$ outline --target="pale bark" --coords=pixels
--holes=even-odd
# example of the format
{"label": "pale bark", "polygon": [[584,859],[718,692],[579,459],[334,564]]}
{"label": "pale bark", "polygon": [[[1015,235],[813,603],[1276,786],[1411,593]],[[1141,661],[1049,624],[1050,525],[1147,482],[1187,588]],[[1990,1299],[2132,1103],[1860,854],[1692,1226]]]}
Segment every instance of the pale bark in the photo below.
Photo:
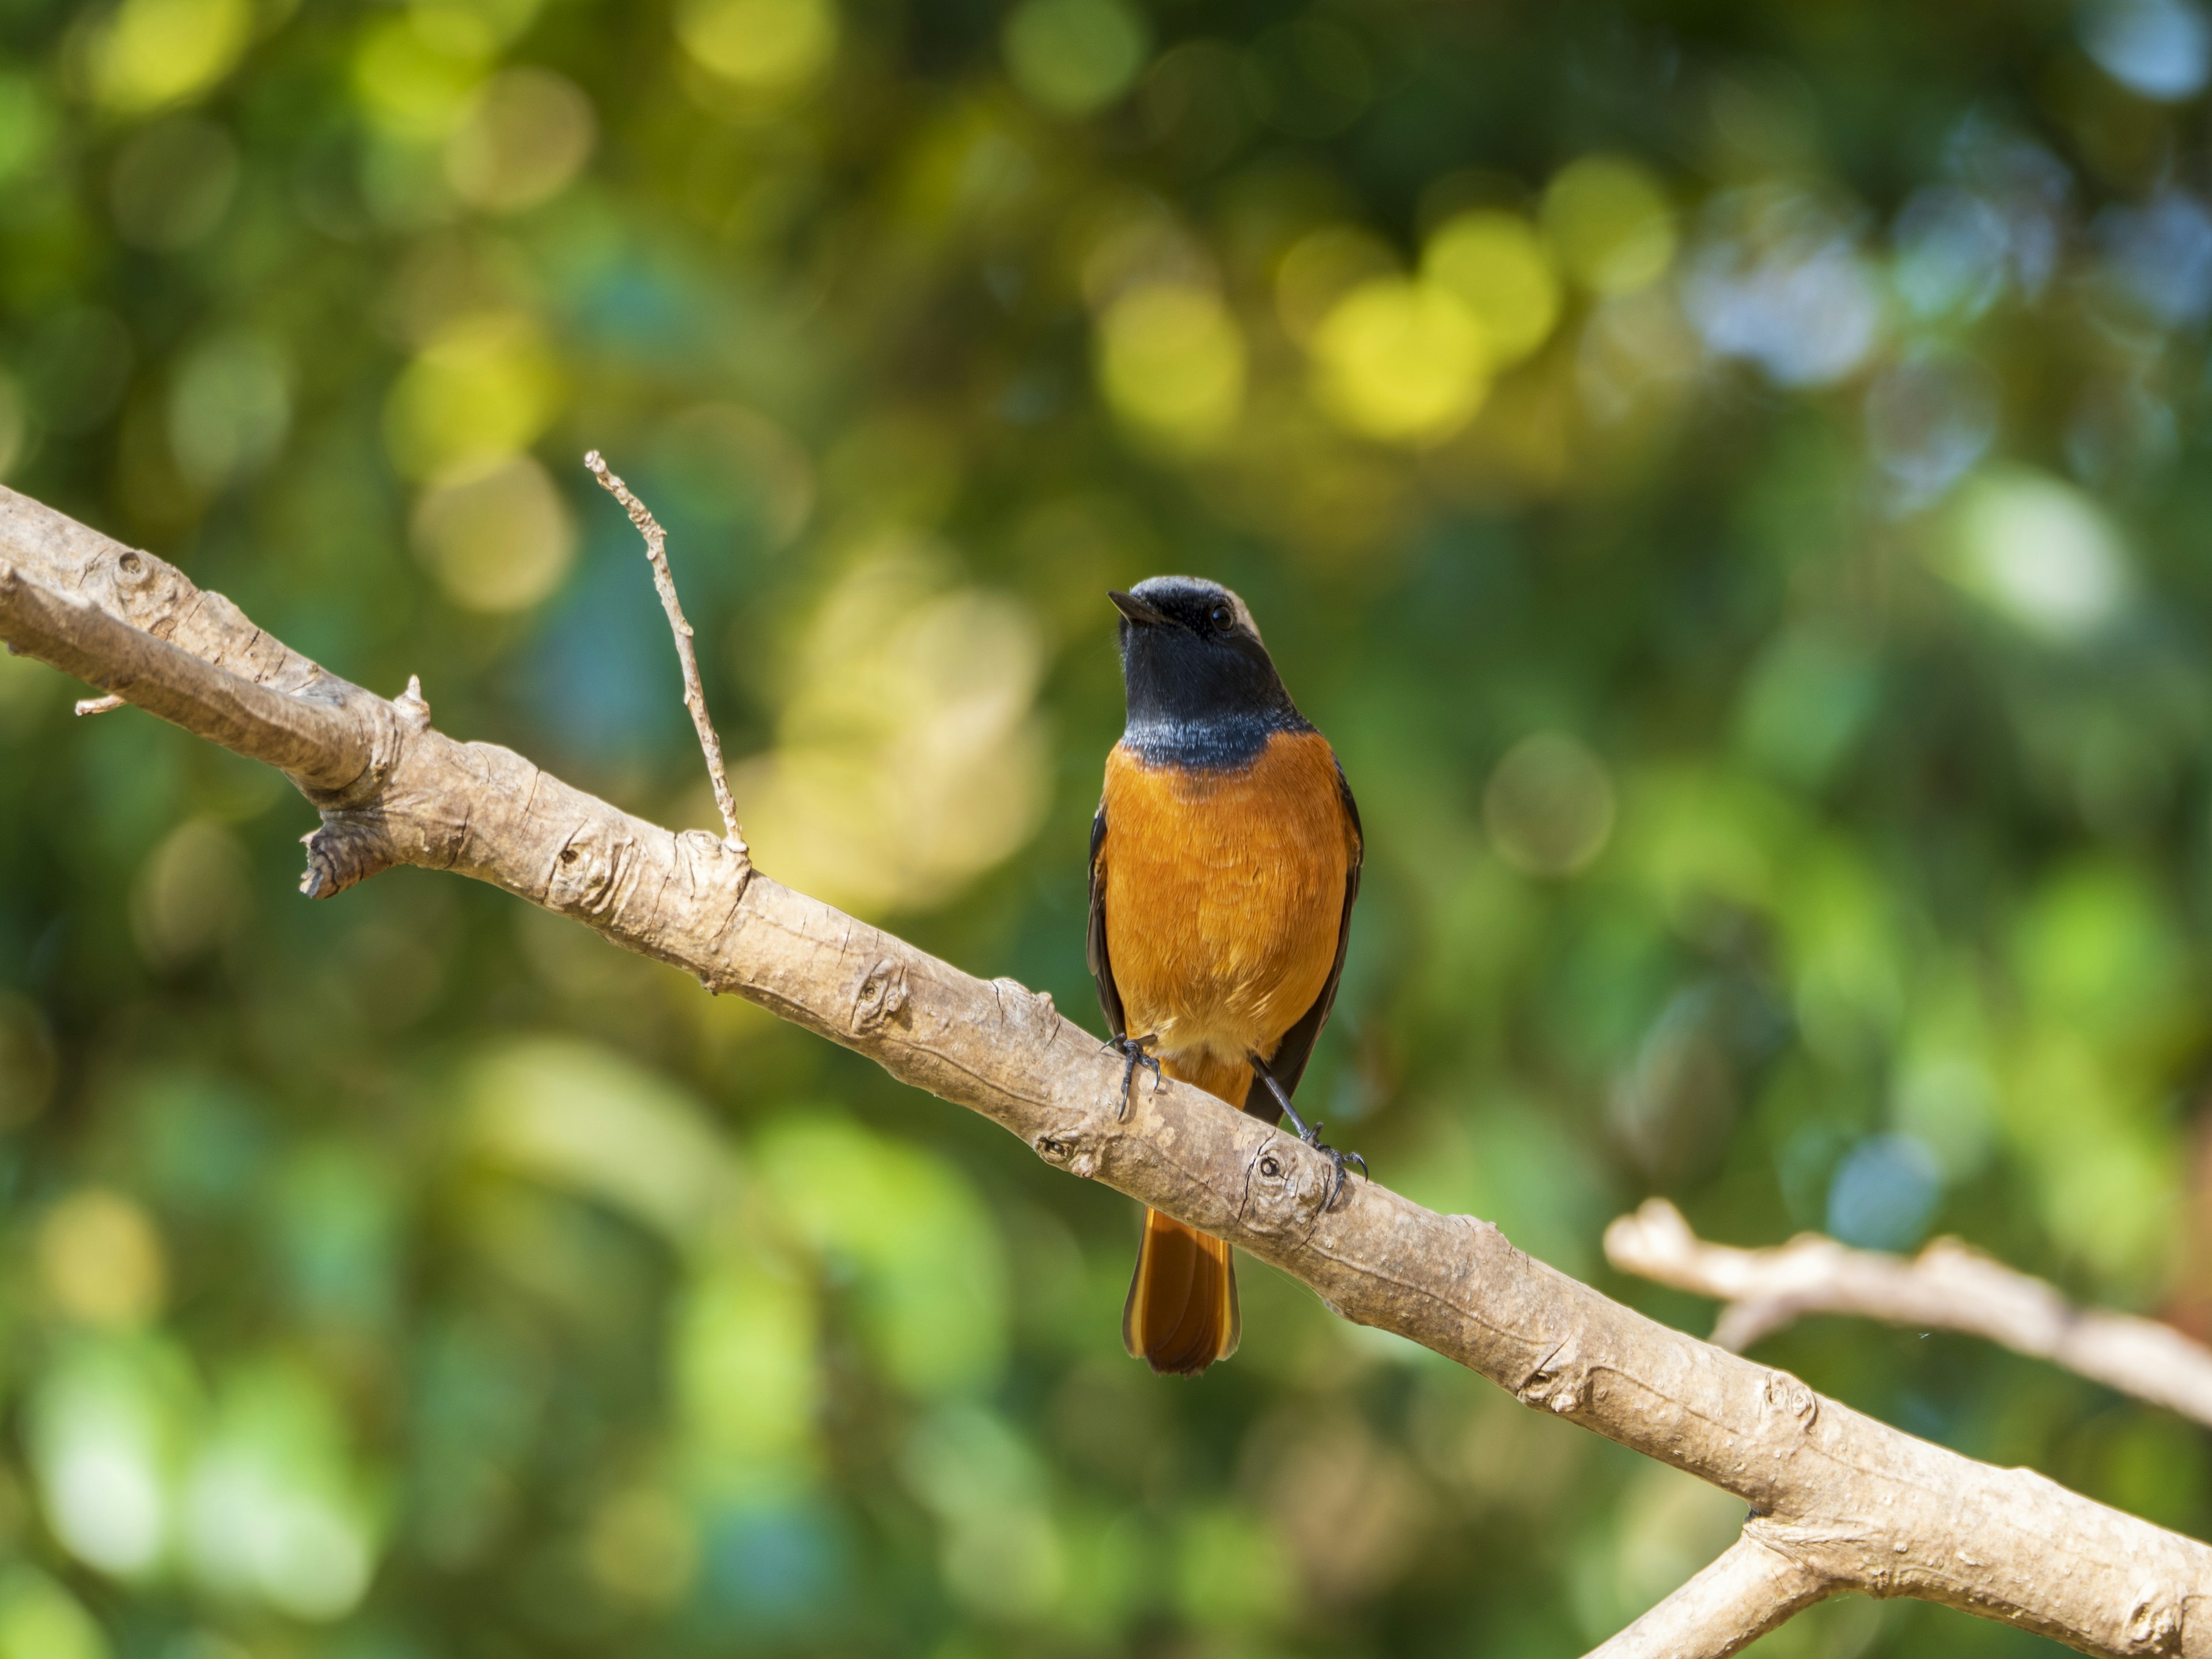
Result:
{"label": "pale bark", "polygon": [[1589,1655],[1586,1659],[1726,1659],[1796,1613],[1834,1593],[1834,1586],[1801,1562],[1746,1535],[1667,1598]]}
{"label": "pale bark", "polygon": [[1340,1316],[1398,1333],[1482,1374],[1520,1399],[1720,1486],[1751,1506],[1745,1537],[1826,1590],[1924,1597],[2045,1633],[2094,1654],[2212,1656],[2212,1549],[2068,1492],[2032,1471],[1985,1467],[1857,1413],[1782,1374],[1651,1322],[1517,1250],[1488,1222],[1434,1213],[1364,1180],[1327,1208],[1334,1170],[1313,1149],[1188,1085],[1139,1077],[1133,1107],[1121,1116],[1122,1062],[1039,995],[1010,980],[981,981],[752,870],[748,858],[704,830],[675,835],[567,786],[506,749],[455,741],[434,729],[419,696],[391,703],[325,674],[168,566],[0,489],[1,637],[197,732],[289,771],[323,816],[308,844],[306,891],[327,896],[398,863],[452,870],[492,883],[871,1057],[897,1078],[991,1117],[1053,1164],[1218,1235],[1304,1280]]}
{"label": "pale bark", "polygon": [[1724,1302],[1711,1340],[1738,1352],[1808,1315],[1839,1314],[1919,1329],[1946,1329],[1978,1336],[2030,1356],[2045,1359],[2113,1389],[2212,1425],[2212,1352],[2167,1325],[2141,1317],[2075,1306],[2049,1285],[1996,1261],[1953,1238],[1937,1239],[1912,1258],[1850,1248],[1820,1235],[1802,1235],[1778,1247],[1747,1250],[1700,1240],[1674,1206],[1656,1198],[1608,1226],[1604,1246],[1613,1266],[1655,1281]]}

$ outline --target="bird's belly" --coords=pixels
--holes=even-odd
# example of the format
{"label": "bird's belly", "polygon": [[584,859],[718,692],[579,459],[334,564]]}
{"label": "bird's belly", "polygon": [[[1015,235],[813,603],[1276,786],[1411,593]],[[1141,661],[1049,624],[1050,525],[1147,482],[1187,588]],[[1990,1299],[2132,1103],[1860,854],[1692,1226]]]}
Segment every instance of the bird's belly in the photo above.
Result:
{"label": "bird's belly", "polygon": [[1157,1037],[1157,1052],[1209,1088],[1200,1072],[1242,1074],[1251,1053],[1269,1054],[1322,994],[1335,959],[1351,846],[1332,751],[1317,732],[1278,733],[1252,764],[1231,773],[1149,769],[1118,746],[1108,761],[1103,865],[1109,958],[1130,1035]]}

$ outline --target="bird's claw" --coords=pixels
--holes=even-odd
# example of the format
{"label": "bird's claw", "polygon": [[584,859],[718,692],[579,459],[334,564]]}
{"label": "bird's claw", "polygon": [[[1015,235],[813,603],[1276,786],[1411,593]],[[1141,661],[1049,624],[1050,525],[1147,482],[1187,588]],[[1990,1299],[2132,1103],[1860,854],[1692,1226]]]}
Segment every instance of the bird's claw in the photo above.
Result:
{"label": "bird's claw", "polygon": [[1157,1085],[1162,1076],[1160,1060],[1150,1052],[1158,1041],[1157,1036],[1150,1035],[1134,1038],[1121,1035],[1109,1039],[1103,1047],[1123,1055],[1125,1062],[1121,1108],[1118,1116],[1122,1121],[1126,1120],[1133,1093],[1133,1079],[1136,1069],[1141,1066],[1151,1072]]}
{"label": "bird's claw", "polygon": [[1341,1151],[1328,1145],[1319,1138],[1323,1124],[1317,1121],[1310,1127],[1302,1128],[1299,1139],[1330,1161],[1334,1172],[1333,1183],[1323,1207],[1324,1212],[1333,1208],[1348,1182],[1347,1166],[1357,1164],[1363,1179],[1371,1179],[1363,1156],[1353,1151]]}

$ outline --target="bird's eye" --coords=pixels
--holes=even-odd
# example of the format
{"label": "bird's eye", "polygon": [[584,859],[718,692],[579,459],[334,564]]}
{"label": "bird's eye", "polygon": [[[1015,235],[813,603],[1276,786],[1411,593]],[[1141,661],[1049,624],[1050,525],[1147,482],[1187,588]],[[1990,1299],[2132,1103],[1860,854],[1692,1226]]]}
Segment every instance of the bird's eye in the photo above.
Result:
{"label": "bird's eye", "polygon": [[1233,615],[1226,605],[1216,605],[1209,613],[1209,621],[1216,630],[1225,632],[1231,629],[1233,623]]}

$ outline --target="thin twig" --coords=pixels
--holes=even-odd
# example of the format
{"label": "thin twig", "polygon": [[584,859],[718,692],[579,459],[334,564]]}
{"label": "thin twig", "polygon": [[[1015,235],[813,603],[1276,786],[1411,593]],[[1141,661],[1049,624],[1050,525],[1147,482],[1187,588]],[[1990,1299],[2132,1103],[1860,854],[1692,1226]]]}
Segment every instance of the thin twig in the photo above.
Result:
{"label": "thin twig", "polygon": [[1619,1269],[1725,1303],[1711,1340],[1738,1352],[1809,1315],[1854,1316],[1911,1328],[1957,1330],[2051,1362],[2114,1389],[2212,1425],[2212,1352],[2164,1323],[2133,1316],[2075,1306],[2052,1287],[1949,1238],[1937,1239],[1913,1258],[1850,1248],[1821,1235],[1805,1234],[1779,1247],[1748,1250],[1700,1240],[1674,1205],[1656,1198],[1609,1225],[1604,1238],[1607,1258]]}
{"label": "thin twig", "polygon": [[665,533],[649,510],[610,469],[599,451],[587,452],[584,463],[602,486],[617,499],[643,539],[657,590],[672,631],[684,681],[684,702],[692,719],[704,757],[717,805],[726,826],[726,842],[736,852],[747,852],[727,781],[720,741],[706,708],[691,628],[683,612],[665,554]]}

